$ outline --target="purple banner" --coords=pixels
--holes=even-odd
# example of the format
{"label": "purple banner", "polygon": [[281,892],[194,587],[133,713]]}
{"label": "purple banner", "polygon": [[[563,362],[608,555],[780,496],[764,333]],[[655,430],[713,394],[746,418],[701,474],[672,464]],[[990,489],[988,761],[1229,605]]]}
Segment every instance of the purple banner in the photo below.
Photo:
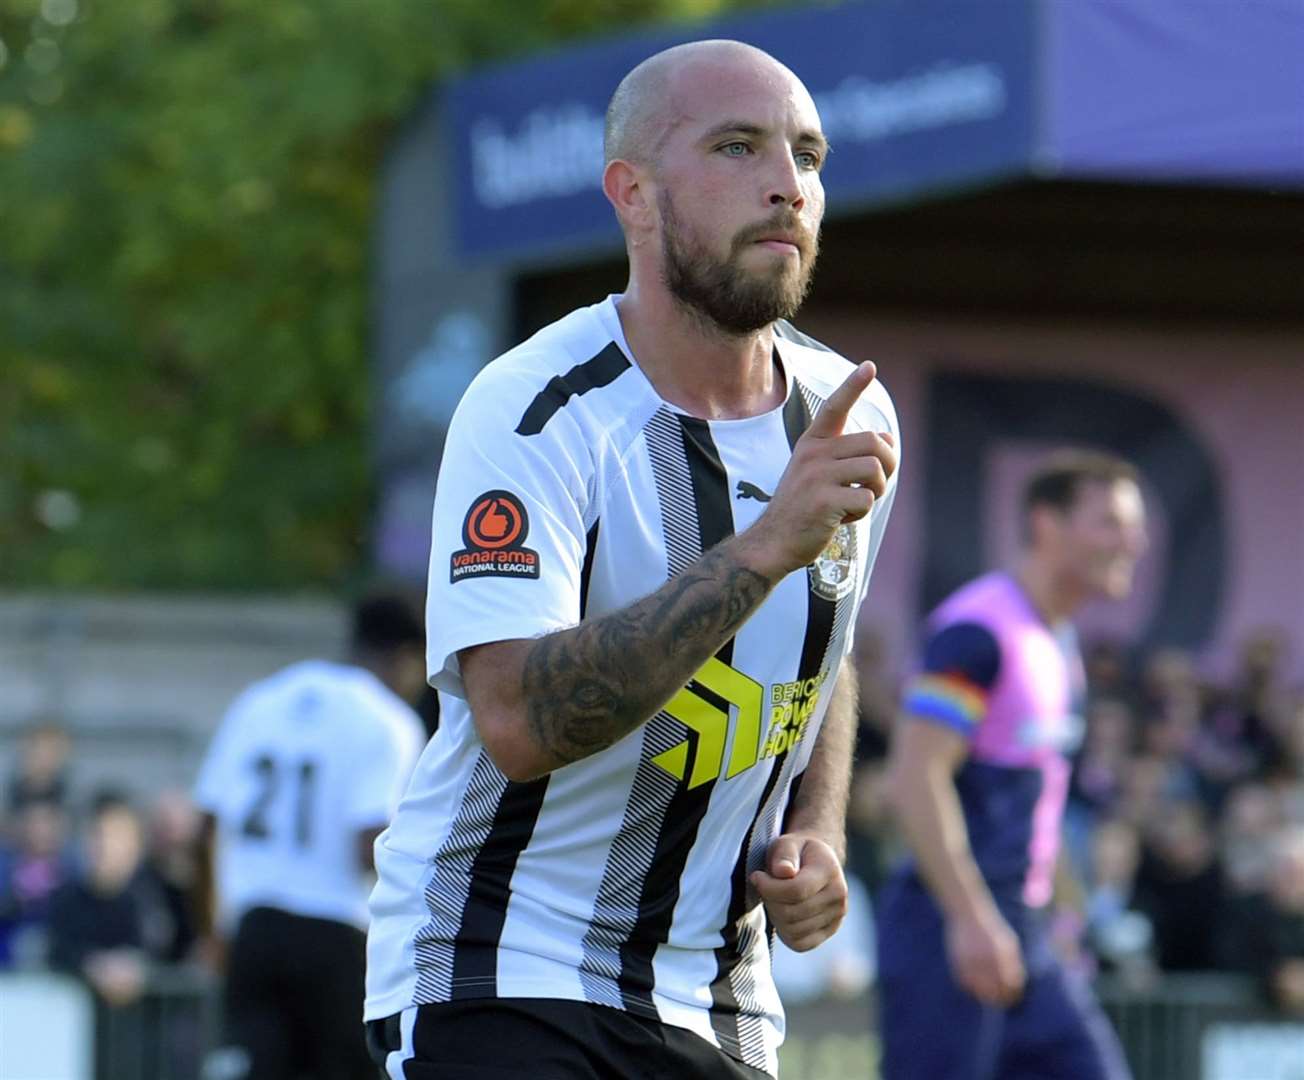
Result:
{"label": "purple banner", "polygon": [[1304,5],[1298,0],[1043,0],[1045,83],[1040,165],[1047,174],[1071,177],[1304,184]]}

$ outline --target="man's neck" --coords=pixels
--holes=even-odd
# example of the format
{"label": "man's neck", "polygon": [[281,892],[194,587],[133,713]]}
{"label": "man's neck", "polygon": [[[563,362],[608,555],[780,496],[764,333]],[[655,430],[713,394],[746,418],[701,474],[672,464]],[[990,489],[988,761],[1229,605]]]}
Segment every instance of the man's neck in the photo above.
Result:
{"label": "man's neck", "polygon": [[773,333],[770,326],[742,336],[729,335],[697,313],[686,308],[663,289],[640,289],[632,282],[617,308],[628,345],[640,368],[663,399],[703,419],[735,419],[762,414],[780,405],[787,392],[782,372],[773,361]]}
{"label": "man's neck", "polygon": [[1065,582],[1043,561],[1031,554],[1026,554],[1014,575],[1033,607],[1049,625],[1054,625],[1072,617],[1086,600],[1086,596],[1077,588]]}

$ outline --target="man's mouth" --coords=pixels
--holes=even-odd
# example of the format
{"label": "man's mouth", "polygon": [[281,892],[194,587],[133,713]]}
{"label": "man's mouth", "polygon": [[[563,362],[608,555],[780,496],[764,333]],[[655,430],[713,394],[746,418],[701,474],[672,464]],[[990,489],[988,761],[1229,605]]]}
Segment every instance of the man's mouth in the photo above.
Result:
{"label": "man's mouth", "polygon": [[790,240],[779,238],[763,238],[756,241],[758,245],[774,251],[786,254],[788,253],[800,255],[801,251],[800,247],[794,242]]}

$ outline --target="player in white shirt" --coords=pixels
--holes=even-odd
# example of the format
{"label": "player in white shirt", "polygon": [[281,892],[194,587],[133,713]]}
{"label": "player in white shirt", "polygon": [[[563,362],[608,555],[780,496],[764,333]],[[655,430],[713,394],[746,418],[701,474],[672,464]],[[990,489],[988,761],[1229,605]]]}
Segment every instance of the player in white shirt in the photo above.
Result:
{"label": "player in white shirt", "polygon": [[422,757],[396,818],[377,844],[378,882],[371,901],[366,1014],[373,1055],[393,1078],[757,1077],[776,1073],[783,1012],[770,973],[767,931],[804,950],[829,937],[845,913],[844,822],[854,726],[855,677],[843,664],[895,490],[897,419],[870,363],[856,367],[788,326],[809,284],[824,203],[819,173],[827,150],[812,99],[793,74],[766,54],[735,42],[703,42],[662,52],[623,80],[608,111],[605,188],[625,231],[631,267],[627,292],[566,316],[484,369],[461,402],[448,435],[436,496],[427,619],[429,678],[441,692],[441,727]]}
{"label": "player in white shirt", "polygon": [[202,864],[208,882],[216,885],[218,938],[232,937],[224,986],[225,1046],[216,1054],[214,1071],[231,1080],[289,1080],[308,1074],[318,1080],[374,1079],[360,1024],[368,892],[372,881],[374,839],[392,816],[426,737],[409,703],[422,691],[424,633],[419,611],[402,595],[374,594],[356,605],[349,664],[304,660],[250,686],[232,703],[213,740],[198,777],[194,798],[205,814]]}

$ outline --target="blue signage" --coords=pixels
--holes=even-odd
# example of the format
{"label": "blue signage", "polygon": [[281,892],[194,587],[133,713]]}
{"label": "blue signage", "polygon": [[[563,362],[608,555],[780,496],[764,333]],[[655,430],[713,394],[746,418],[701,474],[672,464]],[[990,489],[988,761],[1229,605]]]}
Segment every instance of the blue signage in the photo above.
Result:
{"label": "blue signage", "polygon": [[450,86],[447,100],[452,142],[457,246],[463,255],[508,259],[544,256],[619,244],[619,231],[601,189],[603,119],[607,102],[621,78],[642,59],[681,41],[718,37],[736,38],[765,49],[792,69],[811,90],[833,150],[824,174],[830,214],[926,191],[953,188],[1025,171],[1032,157],[1035,132],[1036,0],[918,0],[795,10],[741,18],[579,48],[472,76]]}

